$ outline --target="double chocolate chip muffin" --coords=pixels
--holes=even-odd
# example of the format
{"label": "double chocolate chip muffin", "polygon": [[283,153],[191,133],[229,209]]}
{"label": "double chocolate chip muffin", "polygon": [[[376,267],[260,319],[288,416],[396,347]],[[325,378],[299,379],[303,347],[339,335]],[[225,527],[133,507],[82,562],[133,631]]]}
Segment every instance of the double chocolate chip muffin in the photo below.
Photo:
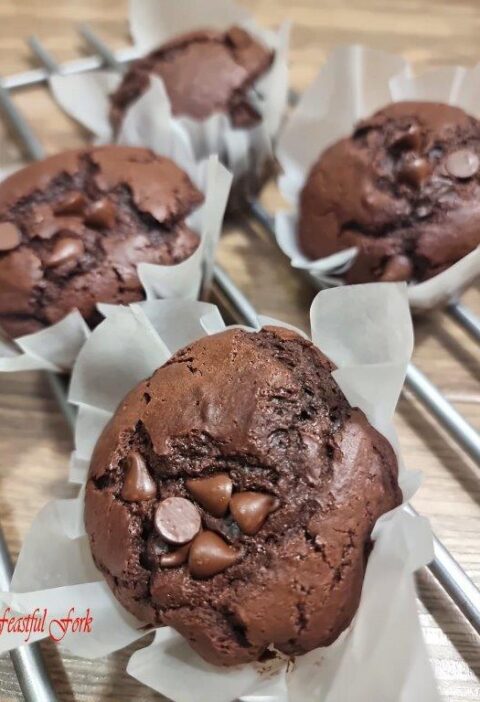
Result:
{"label": "double chocolate chip muffin", "polygon": [[374,281],[423,281],[445,270],[480,245],[480,122],[460,109],[449,105],[425,102],[399,102],[390,105],[358,124],[352,135],[336,143],[324,152],[313,167],[301,194],[298,233],[300,246],[306,255],[313,259],[325,257],[349,247],[358,247],[359,253],[344,277],[350,283]]}
{"label": "double chocolate chip muffin", "polygon": [[260,659],[270,645],[290,656],[332,643],[350,623],[358,606],[370,546],[370,535],[377,518],[400,503],[396,458],[390,444],[370,425],[362,411],[351,407],[330,373],[334,366],[311,342],[283,328],[267,327],[253,334],[236,328],[199,340],[176,353],[168,362],[128,394],[99,439],[92,458],[86,490],[85,522],[93,556],[118,600],[144,623],[173,626],[205,660],[217,665],[235,665]]}
{"label": "double chocolate chip muffin", "polygon": [[274,53],[261,44],[242,28],[234,26],[226,31],[200,30],[179,36],[131,64],[118,88],[111,96],[111,119],[114,129],[118,129],[129,106],[147,90],[151,75],[157,75],[162,79],[171,104],[173,114],[203,120],[218,112],[228,114],[234,127],[249,128],[260,122],[261,116],[250,101],[248,93],[255,83],[271,66]]}
{"label": "double chocolate chip muffin", "polygon": [[33,164],[15,173],[0,184],[0,326],[12,337],[37,331],[59,321],[75,307],[92,327],[97,321],[96,302],[126,303],[143,299],[143,292],[136,271],[137,263],[144,262],[168,265],[181,262],[192,254],[199,244],[199,236],[186,225],[185,218],[203,201],[203,197],[184,172],[168,159],[159,157],[147,150],[133,147],[108,146],[64,152]]}

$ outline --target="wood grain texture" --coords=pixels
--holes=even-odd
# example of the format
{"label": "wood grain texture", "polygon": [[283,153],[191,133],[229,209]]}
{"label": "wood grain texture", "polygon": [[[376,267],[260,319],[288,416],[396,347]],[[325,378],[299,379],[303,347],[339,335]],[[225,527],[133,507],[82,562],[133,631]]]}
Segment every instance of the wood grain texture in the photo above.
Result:
{"label": "wood grain texture", "polygon": [[[296,0],[244,0],[262,24],[275,25],[287,17],[292,20],[291,83],[299,91],[309,84],[331,48],[341,43],[362,42],[377,48],[401,52],[419,67],[456,62],[471,65],[480,59],[480,7],[477,0],[350,0]],[[0,376],[0,517],[12,554],[16,554],[33,515],[50,497],[70,497],[73,491],[65,482],[71,440],[69,431],[53,400],[46,379],[37,372]],[[407,391],[401,399],[396,422],[407,465],[423,470],[426,479],[414,503],[419,510],[430,517],[435,531],[480,586],[480,478],[478,470]],[[24,39],[34,30],[60,61],[80,55],[82,48],[73,26],[80,21],[90,21],[114,48],[127,43],[126,0],[0,0],[0,74],[7,74],[31,67]],[[291,271],[285,259],[254,225],[249,233],[231,226],[220,247],[220,261],[261,312],[306,328],[312,290]],[[452,702],[472,702],[480,700],[480,641],[427,572],[419,575],[420,608],[422,625],[443,698]],[[462,329],[440,312],[416,321],[415,361],[475,427],[480,428],[480,351]],[[60,655],[50,642],[43,646],[60,701],[150,702],[161,698],[126,675],[124,668],[132,647],[101,661],[86,661]],[[49,153],[83,143],[87,136],[59,111],[43,88],[19,92],[16,102],[26,112]],[[22,699],[8,656],[0,658],[0,702]],[[17,162],[23,157],[20,148],[0,124],[0,168]],[[480,288],[474,285],[464,297],[465,302],[480,315]],[[281,202],[273,186],[266,188],[264,201],[272,210]]]}

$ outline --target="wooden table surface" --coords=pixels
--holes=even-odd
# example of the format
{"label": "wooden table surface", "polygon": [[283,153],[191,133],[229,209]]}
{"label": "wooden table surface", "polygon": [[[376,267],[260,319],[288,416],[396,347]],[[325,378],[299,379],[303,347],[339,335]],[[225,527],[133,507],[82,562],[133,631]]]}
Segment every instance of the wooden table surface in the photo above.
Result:
{"label": "wooden table surface", "polygon": [[[330,49],[340,43],[358,42],[403,54],[419,67],[454,62],[471,65],[480,59],[480,6],[477,0],[309,0],[246,0],[261,24],[274,26],[287,17],[294,21],[291,56],[291,84],[299,91],[309,84]],[[33,515],[52,497],[68,497],[74,493],[65,481],[69,451],[72,447],[70,432],[53,399],[45,378],[37,372],[0,376],[0,518],[12,554],[16,554]],[[431,518],[435,531],[480,586],[480,477],[477,469],[410,394],[404,393],[397,412],[397,425],[407,465],[424,470],[425,481],[413,504]],[[0,0],[0,73],[4,75],[30,67],[24,39],[35,31],[60,61],[78,56],[82,49],[73,27],[80,21],[90,21],[114,48],[127,44],[127,0]],[[290,271],[284,258],[260,232],[245,233],[233,229],[222,240],[219,259],[259,311],[305,328],[312,291]],[[480,701],[480,640],[426,571],[419,576],[421,621],[443,698],[452,702]],[[475,428],[480,427],[480,351],[464,332],[441,312],[416,323],[415,361]],[[161,697],[139,684],[123,672],[132,648],[97,662],[61,657],[51,643],[42,645],[60,701],[154,701]],[[16,99],[18,106],[26,112],[49,153],[83,143],[87,136],[58,110],[44,89],[24,90]],[[0,702],[22,699],[8,656],[0,658]],[[23,156],[17,144],[0,125],[0,167],[17,163]],[[480,289],[474,286],[463,298],[467,304],[480,314]],[[264,195],[266,204],[273,209],[280,201],[272,185]]]}

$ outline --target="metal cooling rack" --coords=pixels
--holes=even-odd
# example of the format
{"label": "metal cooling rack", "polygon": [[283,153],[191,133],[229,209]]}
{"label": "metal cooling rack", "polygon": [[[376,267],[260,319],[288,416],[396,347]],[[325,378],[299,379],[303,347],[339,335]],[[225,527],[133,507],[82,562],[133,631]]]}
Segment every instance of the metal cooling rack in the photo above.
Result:
{"label": "metal cooling rack", "polygon": [[[18,90],[40,85],[47,86],[48,77],[54,72],[64,75],[87,72],[104,66],[123,73],[126,64],[139,55],[132,47],[115,53],[86,25],[81,25],[79,32],[89,47],[95,51],[95,55],[59,64],[35,36],[29,39],[28,44],[40,67],[0,79],[0,108],[21,143],[28,158],[35,161],[44,157],[44,151],[41,143],[13,102],[10,94]],[[421,371],[410,363],[405,383],[469,456],[480,466],[480,437]],[[475,630],[480,635],[480,592],[462,568],[439,539],[434,536],[434,559],[428,568]],[[10,654],[26,702],[56,702],[57,698],[51,684],[38,644],[18,648]],[[212,292],[217,302],[235,321],[253,326],[257,326],[257,314],[252,305],[224,271],[217,264],[214,268]],[[480,320],[460,302],[448,306],[448,313],[476,340],[480,341]],[[75,417],[74,409],[67,402],[67,381],[56,374],[48,374],[53,393],[73,432]],[[0,586],[5,590],[10,581],[12,570],[11,560],[0,528]],[[273,237],[273,217],[255,200],[250,204],[250,213],[269,235]],[[318,290],[318,281],[312,276],[308,276],[309,282]],[[419,514],[408,504],[407,510],[414,515]]]}

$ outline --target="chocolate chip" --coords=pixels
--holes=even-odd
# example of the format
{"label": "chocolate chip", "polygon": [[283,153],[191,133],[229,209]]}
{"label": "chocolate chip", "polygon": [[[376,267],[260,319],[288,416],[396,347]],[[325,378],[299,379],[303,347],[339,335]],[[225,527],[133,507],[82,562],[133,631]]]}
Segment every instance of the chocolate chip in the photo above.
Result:
{"label": "chocolate chip", "polygon": [[216,517],[221,517],[225,515],[227,511],[232,492],[232,482],[230,478],[227,474],[221,473],[211,477],[196,479],[191,479],[186,481],[186,487],[200,505],[206,509],[211,514]]}
{"label": "chocolate chip", "polygon": [[467,149],[461,149],[450,154],[449,155],[446,160],[446,168],[449,174],[454,177],[460,179],[467,179],[472,177],[479,171],[480,161],[476,153]]}
{"label": "chocolate chip", "polygon": [[169,568],[170,567],[177,567],[181,565],[187,561],[191,546],[191,541],[183,546],[167,553],[162,554],[160,558],[160,566]]}
{"label": "chocolate chip", "polygon": [[270,495],[256,492],[240,492],[234,494],[230,502],[230,510],[233,517],[239,526],[243,533],[251,536],[257,533],[265,521],[269,514],[278,508],[279,504],[277,499]]}
{"label": "chocolate chip", "polygon": [[389,258],[384,269],[384,271],[380,279],[383,282],[388,282],[405,281],[410,280],[413,272],[413,267],[409,258],[405,255],[399,254]]}
{"label": "chocolate chip", "polygon": [[84,247],[82,242],[78,238],[64,237],[56,241],[52,250],[45,263],[49,267],[54,267],[78,260],[84,253]]}
{"label": "chocolate chip", "polygon": [[85,223],[90,226],[104,228],[111,228],[115,224],[116,214],[114,205],[108,199],[102,199],[92,204],[89,208],[85,215]]}
{"label": "chocolate chip", "polygon": [[156,510],[154,520],[156,528],[161,537],[171,544],[184,544],[192,540],[199,533],[201,526],[201,518],[198,509],[187,499],[180,497],[170,497],[160,502]]}
{"label": "chocolate chip", "polygon": [[59,202],[54,205],[54,215],[82,215],[87,203],[85,196],[79,192],[72,192],[66,194]]}
{"label": "chocolate chip", "polygon": [[430,165],[426,159],[419,157],[403,161],[398,174],[399,179],[411,186],[417,188],[421,187],[431,174],[431,169]]}
{"label": "chocolate chip", "polygon": [[230,546],[219,536],[211,531],[204,531],[197,536],[191,545],[188,562],[191,575],[196,578],[207,578],[217,574],[223,571],[235,563],[240,557],[241,553]]}
{"label": "chocolate chip", "polygon": [[0,225],[0,251],[6,251],[14,249],[20,244],[21,240],[21,233],[17,227],[13,223],[7,222],[2,222]]}
{"label": "chocolate chip", "polygon": [[408,130],[394,135],[391,145],[394,149],[401,151],[406,150],[411,150],[415,151],[419,149],[421,145],[421,135],[419,127],[417,125],[411,124]]}
{"label": "chocolate chip", "polygon": [[156,495],[157,491],[155,482],[151,476],[141,455],[137,451],[133,451],[126,457],[126,472],[124,482],[121,493],[121,497],[126,501],[133,502],[137,502],[154,498]]}

